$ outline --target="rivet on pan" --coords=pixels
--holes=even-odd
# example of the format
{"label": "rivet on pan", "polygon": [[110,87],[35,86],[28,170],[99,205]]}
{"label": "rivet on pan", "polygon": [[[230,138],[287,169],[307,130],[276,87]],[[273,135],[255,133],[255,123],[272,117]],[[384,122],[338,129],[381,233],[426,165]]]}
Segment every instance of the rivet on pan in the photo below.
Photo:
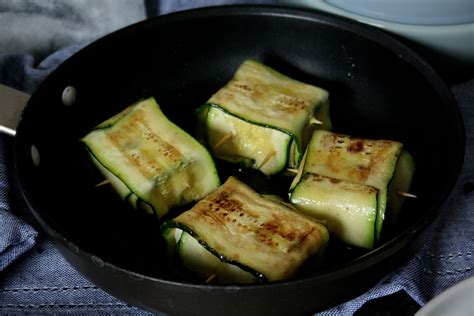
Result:
{"label": "rivet on pan", "polygon": [[92,256],[91,259],[93,263],[102,268],[103,266],[104,268],[104,261],[98,257],[96,256]]}
{"label": "rivet on pan", "polygon": [[34,145],[32,145],[30,150],[31,152],[31,156],[33,164],[37,167],[39,167],[40,161],[40,157],[39,152],[36,146]]}
{"label": "rivet on pan", "polygon": [[73,243],[71,242],[69,242],[68,245],[69,249],[75,253],[77,253],[75,254],[79,253],[79,247]]}
{"label": "rivet on pan", "polygon": [[62,97],[62,101],[65,106],[71,106],[75,103],[77,94],[76,89],[72,86],[68,86],[63,90]]}

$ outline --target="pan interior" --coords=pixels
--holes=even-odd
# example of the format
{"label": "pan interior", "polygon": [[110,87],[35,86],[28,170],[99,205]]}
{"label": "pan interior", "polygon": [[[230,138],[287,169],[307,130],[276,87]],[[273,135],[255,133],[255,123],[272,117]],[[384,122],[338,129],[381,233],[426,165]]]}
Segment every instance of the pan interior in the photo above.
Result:
{"label": "pan interior", "polygon": [[[240,63],[249,58],[258,60],[298,80],[323,87],[329,91],[334,131],[369,138],[382,138],[401,141],[413,155],[417,166],[412,192],[420,197],[407,203],[399,225],[387,230],[384,236],[385,242],[414,229],[438,207],[450,190],[458,171],[462,152],[462,131],[456,106],[429,71],[403,47],[392,43],[378,33],[372,33],[337,20],[281,14],[227,13],[228,14],[177,15],[150,20],[106,37],[83,50],[59,67],[43,84],[31,99],[18,129],[17,148],[18,172],[22,189],[34,211],[51,228],[79,247],[117,266],[158,278],[175,279],[166,272],[158,221],[135,211],[119,201],[109,186],[95,189],[94,185],[102,180],[90,162],[85,150],[78,140],[97,124],[139,99],[154,96],[169,118],[190,133],[194,133],[194,111],[231,78]],[[262,193],[274,192],[285,197],[291,179],[280,177],[269,179],[254,172],[242,171],[219,161],[222,182],[227,175],[234,174]],[[367,252],[332,243],[324,271],[334,270]],[[66,86],[74,86],[77,92],[75,104],[67,107],[62,104],[61,94]],[[38,167],[32,163],[30,152],[33,144],[38,150],[41,159]]]}

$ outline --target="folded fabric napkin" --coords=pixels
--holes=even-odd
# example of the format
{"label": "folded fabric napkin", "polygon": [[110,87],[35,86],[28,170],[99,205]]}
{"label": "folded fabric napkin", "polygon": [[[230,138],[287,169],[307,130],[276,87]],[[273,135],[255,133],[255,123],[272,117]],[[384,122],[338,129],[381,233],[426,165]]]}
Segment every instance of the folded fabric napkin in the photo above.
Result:
{"label": "folded fabric napkin", "polygon": [[7,153],[10,153],[13,142],[12,138],[5,135],[0,135],[0,228],[0,271],[2,271],[22,254],[33,247],[37,233],[31,226],[24,222],[19,218],[10,213],[11,201],[11,196],[10,183],[12,182],[11,175],[7,170],[12,170],[12,161]]}
{"label": "folded fabric napkin", "polygon": [[0,19],[2,23],[2,30],[0,34],[0,54],[11,53],[27,53],[38,58],[43,58],[52,52],[75,43],[91,40],[95,37],[107,34],[119,28],[144,19],[146,15],[145,3],[141,1],[117,0],[84,0],[52,1],[36,0],[20,1],[0,0]]}
{"label": "folded fabric napkin", "polygon": [[[18,195],[18,187],[12,176],[12,137],[0,134],[0,314],[18,313],[45,314],[87,313],[144,315],[148,313],[120,301],[99,289],[81,276],[64,260],[47,237],[38,232],[26,222],[28,214]],[[474,207],[474,79],[452,86],[452,90],[457,99],[465,120],[467,143],[465,164],[462,173],[451,197],[445,204],[430,236],[420,251],[408,262],[382,280],[369,291],[350,301],[320,314],[325,315],[354,314],[365,302],[403,290],[421,305],[449,287],[472,275],[472,262]],[[33,57],[26,55],[10,55],[0,56],[0,83],[31,93],[46,76],[60,63],[85,44],[79,44],[57,51],[35,67]],[[174,7],[166,0],[158,11],[162,13],[197,6],[187,1],[176,1]],[[215,4],[217,1],[199,1],[201,5]]]}

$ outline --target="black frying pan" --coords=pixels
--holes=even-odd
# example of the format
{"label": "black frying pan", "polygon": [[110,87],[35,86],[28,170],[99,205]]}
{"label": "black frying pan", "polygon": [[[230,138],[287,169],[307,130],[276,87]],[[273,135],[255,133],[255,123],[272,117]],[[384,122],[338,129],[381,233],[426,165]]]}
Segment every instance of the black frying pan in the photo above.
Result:
{"label": "black frying pan", "polygon": [[[68,261],[87,278],[116,297],[147,310],[178,314],[308,314],[339,304],[364,292],[418,249],[443,203],[449,195],[461,169],[464,151],[464,132],[460,113],[450,92],[431,67],[405,46],[379,30],[325,14],[275,7],[242,6],[209,8],[179,13],[147,20],[114,33],[90,45],[65,62],[45,80],[29,101],[18,125],[15,148],[16,170],[21,188],[31,210]],[[383,243],[372,251],[365,252],[334,243],[330,247],[326,264],[318,270],[310,270],[291,280],[263,285],[222,286],[193,283],[172,277],[165,268],[158,222],[143,214],[133,212],[118,200],[110,188],[93,188],[101,180],[78,140],[97,124],[140,98],[154,96],[168,117],[192,134],[194,127],[194,110],[230,79],[239,64],[247,58],[253,58],[302,81],[322,86],[330,92],[334,130],[357,136],[398,140],[404,143],[418,164],[412,191],[420,198],[407,202],[399,225],[386,229]],[[237,175],[259,190],[286,190],[284,179],[271,181],[255,174],[244,172]],[[78,93],[73,106],[64,106],[61,96],[66,86],[73,86]],[[32,152],[38,151],[40,160],[32,159]]]}

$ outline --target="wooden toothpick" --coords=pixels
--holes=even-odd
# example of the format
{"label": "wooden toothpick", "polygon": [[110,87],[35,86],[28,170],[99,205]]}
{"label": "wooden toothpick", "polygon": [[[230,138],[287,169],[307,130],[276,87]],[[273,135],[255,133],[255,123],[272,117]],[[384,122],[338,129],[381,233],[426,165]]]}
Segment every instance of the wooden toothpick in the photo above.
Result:
{"label": "wooden toothpick", "polygon": [[396,191],[397,195],[404,197],[414,198],[418,198],[417,197],[416,195],[401,191],[397,191],[397,193]]}
{"label": "wooden toothpick", "polygon": [[324,122],[320,121],[314,117],[313,116],[310,120],[310,123],[319,124],[317,125],[322,125],[323,123]]}
{"label": "wooden toothpick", "polygon": [[187,180],[186,182],[184,182],[185,189],[186,188],[188,189],[191,188],[191,186]]}
{"label": "wooden toothpick", "polygon": [[96,184],[95,186],[96,188],[104,185],[110,184],[112,182],[108,179],[106,179],[101,182]]}
{"label": "wooden toothpick", "polygon": [[217,276],[217,275],[214,271],[205,281],[206,285],[207,284],[213,281]]}
{"label": "wooden toothpick", "polygon": [[213,146],[215,150],[217,148],[230,139],[232,139],[234,137],[232,132],[229,132],[227,133]]}
{"label": "wooden toothpick", "polygon": [[257,169],[259,169],[263,167],[269,160],[271,158],[276,154],[275,150],[272,149],[271,151],[267,153],[267,154],[264,158],[260,164]]}
{"label": "wooden toothpick", "polygon": [[292,168],[287,168],[286,170],[291,173],[292,173],[296,174],[298,171],[298,169]]}

